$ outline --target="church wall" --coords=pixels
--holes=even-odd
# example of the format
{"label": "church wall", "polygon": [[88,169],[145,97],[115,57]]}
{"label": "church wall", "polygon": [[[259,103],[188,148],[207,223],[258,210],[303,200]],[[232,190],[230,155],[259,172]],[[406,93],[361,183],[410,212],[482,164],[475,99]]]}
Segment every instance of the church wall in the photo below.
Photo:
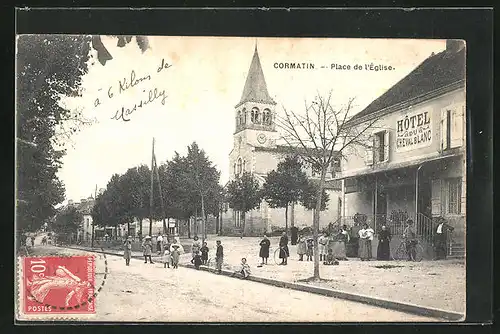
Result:
{"label": "church wall", "polygon": [[254,152],[254,158],[253,163],[254,165],[253,172],[260,174],[266,174],[271,171],[276,169],[279,162],[281,158],[278,154],[274,154],[270,152],[260,151],[256,151],[258,152]]}

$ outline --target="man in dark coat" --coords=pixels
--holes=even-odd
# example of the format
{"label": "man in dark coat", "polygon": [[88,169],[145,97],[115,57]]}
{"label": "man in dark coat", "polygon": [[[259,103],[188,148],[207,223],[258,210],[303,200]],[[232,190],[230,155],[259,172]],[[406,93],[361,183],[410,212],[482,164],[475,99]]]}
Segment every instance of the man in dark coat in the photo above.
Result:
{"label": "man in dark coat", "polygon": [[280,239],[279,244],[280,249],[279,256],[282,260],[283,261],[279,264],[282,265],[287,265],[287,259],[289,256],[288,242],[288,238],[286,232],[283,232],[283,233]]}
{"label": "man in dark coat", "polygon": [[454,228],[448,225],[445,219],[441,217],[438,217],[437,220],[438,225],[435,227],[434,234],[434,240],[435,256],[436,260],[446,259],[447,253],[447,236]]}

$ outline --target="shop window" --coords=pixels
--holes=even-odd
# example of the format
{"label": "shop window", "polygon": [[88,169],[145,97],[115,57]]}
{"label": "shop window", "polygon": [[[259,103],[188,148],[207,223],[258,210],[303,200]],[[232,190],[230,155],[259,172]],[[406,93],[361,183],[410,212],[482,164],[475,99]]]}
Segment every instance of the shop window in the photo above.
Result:
{"label": "shop window", "polygon": [[461,196],[462,188],[461,190],[462,182],[461,178],[453,178],[447,180],[447,213],[452,214],[461,214]]}

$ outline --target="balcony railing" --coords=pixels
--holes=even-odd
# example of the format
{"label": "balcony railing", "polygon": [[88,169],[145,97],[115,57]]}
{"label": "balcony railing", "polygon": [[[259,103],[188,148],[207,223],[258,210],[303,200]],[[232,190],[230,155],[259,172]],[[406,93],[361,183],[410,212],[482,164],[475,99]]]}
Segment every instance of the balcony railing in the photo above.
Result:
{"label": "balcony railing", "polygon": [[[372,215],[365,215],[367,224],[374,229],[376,235],[378,234],[384,224],[389,229],[392,235],[397,236],[402,236],[406,226],[406,220],[411,219],[414,221],[416,230],[417,237],[422,241],[429,243],[433,243],[434,232],[437,226],[432,220],[432,219],[420,213],[415,216],[415,214],[411,215],[406,214],[404,215],[393,215],[390,217],[384,214]],[[344,225],[350,227],[354,225],[354,216],[347,216],[339,218],[333,223],[328,226],[327,230],[330,232],[337,230]],[[452,236],[448,235],[448,239],[450,240]]]}

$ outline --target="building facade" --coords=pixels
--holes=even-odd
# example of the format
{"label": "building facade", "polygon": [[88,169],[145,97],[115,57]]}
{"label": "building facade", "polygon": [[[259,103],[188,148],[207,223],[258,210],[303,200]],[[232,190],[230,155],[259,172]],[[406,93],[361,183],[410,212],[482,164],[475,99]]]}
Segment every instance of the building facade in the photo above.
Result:
{"label": "building facade", "polygon": [[345,151],[345,161],[338,179],[343,180],[343,196],[345,204],[342,215],[348,223],[355,214],[366,214],[368,223],[377,231],[383,224],[389,225],[394,234],[401,234],[406,219],[411,218],[417,223],[417,232],[421,238],[430,241],[436,225],[432,217],[444,217],[454,229],[453,239],[458,248],[465,243],[466,189],[466,136],[465,49],[460,41],[448,41],[446,50],[428,58],[413,71],[349,121],[350,125],[360,127],[374,123],[365,133],[366,147],[351,147]]}
{"label": "building facade", "polygon": [[[240,101],[235,107],[235,118],[234,145],[229,155],[230,169],[230,180],[233,180],[245,172],[251,172],[256,178],[261,186],[265,183],[265,178],[268,173],[276,168],[281,159],[292,153],[290,147],[278,144],[280,138],[276,126],[276,103],[271,97],[268,92],[257,48],[255,49]],[[261,234],[265,232],[269,233],[275,228],[285,227],[285,208],[270,208],[264,200],[260,207],[245,214],[245,234]],[[329,198],[326,210],[320,213],[320,227],[324,227],[340,218],[340,182],[333,180],[339,161],[335,162],[328,174],[326,188]],[[313,211],[305,208],[299,204],[293,204],[288,211],[289,216],[288,221],[298,227],[312,225]],[[241,213],[229,209],[223,213],[222,222],[224,233],[241,231],[242,227]],[[318,177],[311,168],[306,168],[305,173],[312,178]]]}

